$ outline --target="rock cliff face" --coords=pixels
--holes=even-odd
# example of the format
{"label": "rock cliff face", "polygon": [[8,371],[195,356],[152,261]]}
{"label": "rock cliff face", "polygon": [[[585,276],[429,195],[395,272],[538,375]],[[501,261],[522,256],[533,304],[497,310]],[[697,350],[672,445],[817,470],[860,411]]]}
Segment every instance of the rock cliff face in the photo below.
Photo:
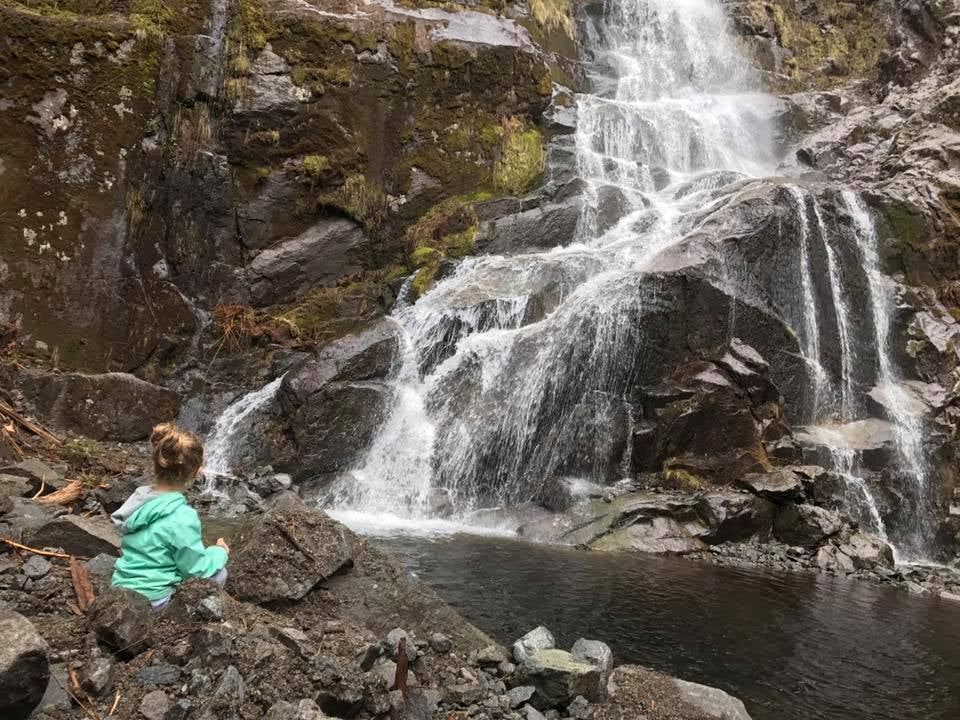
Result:
{"label": "rock cliff face", "polygon": [[[272,307],[265,315],[297,340],[325,340],[391,304],[390,282],[408,272],[418,247],[457,256],[472,250],[472,225],[467,222],[455,247],[441,242],[446,234],[437,220],[430,236],[404,236],[404,229],[452,197],[442,216],[473,198],[527,189],[542,171],[542,136],[537,124],[553,93],[550,72],[560,73],[560,63],[534,43],[525,27],[486,8],[480,12],[356,2],[101,2],[28,1],[0,3],[3,30],[0,176],[5,187],[0,212],[3,254],[0,318],[18,324],[25,348],[42,341],[60,364],[73,369],[134,371],[151,379],[167,379],[204,336],[211,309],[220,303]],[[534,16],[526,24],[545,34]]]}

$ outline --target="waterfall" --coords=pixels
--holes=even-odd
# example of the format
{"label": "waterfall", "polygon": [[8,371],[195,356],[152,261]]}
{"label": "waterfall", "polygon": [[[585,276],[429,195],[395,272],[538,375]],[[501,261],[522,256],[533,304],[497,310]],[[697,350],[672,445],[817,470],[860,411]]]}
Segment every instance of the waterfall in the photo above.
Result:
{"label": "waterfall", "polygon": [[[540,500],[552,479],[571,479],[610,483],[630,474],[634,425],[632,392],[657,341],[645,335],[645,320],[670,311],[672,301],[657,275],[700,232],[699,243],[711,242],[710,214],[757,189],[778,185],[787,192],[778,241],[788,254],[797,285],[775,278],[762,288],[751,266],[717,248],[719,284],[753,302],[767,302],[771,313],[793,323],[810,388],[798,413],[814,445],[830,450],[825,461],[844,483],[844,502],[863,527],[898,544],[901,556],[921,557],[929,545],[929,505],[921,428],[897,373],[890,339],[895,297],[893,282],[881,273],[877,234],[870,214],[854,191],[836,191],[797,180],[764,180],[777,172],[772,140],[776,108],[739,52],[720,0],[607,0],[602,16],[585,19],[586,68],[592,90],[578,95],[573,168],[584,186],[577,235],[570,245],[539,252],[467,258],[416,302],[398,301],[392,314],[400,340],[400,366],[391,379],[394,403],[363,459],[329,486],[328,505],[347,516],[430,518],[438,489],[448,494],[456,513]],[[896,446],[908,482],[909,526],[887,527],[875,496],[875,482],[864,462],[865,443],[855,435],[879,428]],[[249,416],[273,396],[280,379],[230,405],[208,440],[208,468],[228,473]],[[891,423],[868,416],[867,388],[880,387]],[[614,222],[598,222],[599,198],[616,196],[620,210]],[[796,229],[796,236],[785,235],[783,220]]]}
{"label": "waterfall", "polygon": [[[739,178],[769,175],[775,170],[771,120],[774,104],[759,88],[753,67],[742,58],[720,3],[713,0],[628,0],[608,3],[599,24],[587,32],[593,92],[577,96],[575,169],[588,186],[576,243],[544,252],[470,258],[417,302],[394,311],[405,344],[402,367],[394,381],[396,404],[362,463],[332,489],[333,505],[342,508],[423,516],[431,488],[444,487],[462,512],[478,505],[515,504],[534,500],[548,478],[568,475],[606,482],[621,478],[632,420],[626,398],[645,352],[642,330],[644,313],[666,302],[655,284],[642,282],[654,257],[685,238],[678,221],[710,204],[710,193]],[[593,200],[602,192],[617,194],[625,207],[618,222],[603,234],[595,232]]]}
{"label": "waterfall", "polygon": [[911,410],[911,398],[901,383],[891,357],[890,333],[892,328],[895,293],[894,283],[882,271],[879,256],[877,235],[873,219],[857,194],[851,190],[844,190],[843,199],[853,222],[859,252],[868,283],[871,318],[878,356],[879,373],[878,384],[886,398],[885,407],[895,427],[894,437],[903,468],[911,484],[910,493],[913,506],[910,510],[910,523],[902,534],[898,549],[906,559],[921,559],[927,556],[931,538],[929,523],[932,511],[927,483],[927,469],[923,451],[923,433],[921,420]]}
{"label": "waterfall", "polygon": [[230,475],[233,469],[233,464],[239,452],[238,445],[242,443],[248,429],[246,421],[258,410],[274,398],[283,378],[281,376],[266,385],[241,397],[229,405],[219,417],[205,441],[204,456],[204,468],[207,481],[206,491],[215,490],[216,475]]}

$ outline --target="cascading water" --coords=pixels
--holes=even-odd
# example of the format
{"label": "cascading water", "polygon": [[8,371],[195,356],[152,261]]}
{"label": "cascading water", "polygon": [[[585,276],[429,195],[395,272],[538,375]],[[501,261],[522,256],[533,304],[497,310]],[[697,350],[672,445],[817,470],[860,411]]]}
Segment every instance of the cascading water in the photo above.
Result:
{"label": "cascading water", "polygon": [[[719,266],[714,282],[749,305],[765,294],[768,314],[793,327],[808,384],[793,422],[804,423],[846,486],[846,505],[864,527],[901,545],[901,556],[923,557],[929,533],[923,518],[929,515],[919,420],[913,415],[891,358],[892,282],[881,273],[876,234],[869,213],[851,190],[825,208],[834,191],[798,181],[762,180],[777,171],[772,139],[776,100],[759,91],[752,66],[741,57],[719,0],[608,0],[602,17],[588,20],[582,32],[592,93],[578,95],[574,171],[585,188],[575,243],[544,252],[470,258],[414,304],[398,303],[392,315],[401,340],[401,363],[392,380],[395,403],[362,461],[332,485],[327,504],[345,515],[428,517],[438,488],[444,488],[457,511],[536,500],[550,478],[564,477],[609,483],[631,473],[633,422],[630,393],[657,345],[644,331],[650,312],[670,312],[668,295],[657,276],[692,236],[703,235],[713,213],[767,183],[785,188],[787,220],[792,216],[797,237],[780,236],[777,245],[795,247],[797,288],[780,276],[759,289],[751,266],[713,247]],[[865,396],[875,384],[884,396],[894,442],[913,490],[909,494],[913,520],[895,533],[885,526],[860,449],[846,436],[888,424],[870,416]],[[231,447],[247,416],[276,389],[276,382],[232,405],[218,423],[211,441],[211,461],[221,473],[229,470]],[[601,219],[598,208],[613,197],[618,217]]]}
{"label": "cascading water", "polygon": [[[653,258],[684,239],[677,220],[707,204],[710,193],[735,179],[772,173],[775,166],[770,121],[772,99],[758,92],[752,69],[739,53],[719,4],[710,0],[636,0],[608,4],[603,22],[588,32],[593,61],[589,67],[597,93],[578,96],[575,169],[588,188],[579,241],[568,247],[516,256],[471,258],[418,302],[393,314],[404,335],[404,361],[397,380],[397,404],[363,463],[334,490],[334,506],[422,514],[433,487],[446,487],[461,510],[478,503],[519,503],[533,499],[546,478],[568,474],[611,480],[621,473],[621,462],[609,463],[603,458],[625,456],[631,419],[624,409],[626,394],[644,356],[642,333],[644,308],[662,302],[656,287],[641,283]],[[604,193],[618,195],[626,209],[617,223],[605,233],[597,234],[593,199]],[[592,447],[598,451],[576,458],[570,447]]]}
{"label": "cascading water", "polygon": [[204,466],[207,479],[206,491],[213,491],[216,487],[216,476],[229,475],[238,454],[237,444],[241,442],[247,428],[246,421],[259,409],[274,398],[283,378],[282,375],[260,389],[248,393],[231,403],[219,417],[205,441]]}

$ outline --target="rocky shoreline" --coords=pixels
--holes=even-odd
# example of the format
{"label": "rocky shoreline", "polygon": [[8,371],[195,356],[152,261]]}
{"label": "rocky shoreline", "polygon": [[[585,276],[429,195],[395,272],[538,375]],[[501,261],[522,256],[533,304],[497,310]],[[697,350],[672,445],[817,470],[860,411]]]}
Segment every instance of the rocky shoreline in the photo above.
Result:
{"label": "rocky shoreline", "polygon": [[[50,499],[63,479],[56,470],[34,459],[4,467],[0,473],[5,489],[42,483],[47,494],[32,498],[3,495],[0,511],[0,621],[6,642],[0,652],[0,703],[9,718],[145,718],[151,720],[266,718],[273,720],[319,720],[323,718],[458,718],[539,720],[543,718],[749,720],[742,703],[721,691],[674,679],[636,666],[616,666],[610,648],[600,641],[581,639],[568,652],[557,648],[547,628],[536,628],[507,651],[448,608],[432,591],[412,581],[390,557],[287,490],[276,493],[256,512],[244,515],[232,536],[231,575],[224,591],[204,580],[184,584],[164,612],[155,612],[137,595],[108,588],[119,541],[104,512],[73,513]],[[91,493],[83,506],[104,504]],[[109,506],[108,487],[97,488]]]}

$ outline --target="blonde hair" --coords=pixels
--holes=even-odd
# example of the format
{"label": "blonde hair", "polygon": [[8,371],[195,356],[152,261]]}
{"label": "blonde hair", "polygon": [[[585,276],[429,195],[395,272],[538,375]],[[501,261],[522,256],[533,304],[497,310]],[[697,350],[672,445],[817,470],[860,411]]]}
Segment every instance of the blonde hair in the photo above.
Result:
{"label": "blonde hair", "polygon": [[199,437],[192,432],[186,431],[171,423],[163,423],[154,427],[151,433],[150,440],[153,450],[154,473],[158,481],[166,485],[177,487],[187,486],[196,475],[203,462],[203,445]]}

